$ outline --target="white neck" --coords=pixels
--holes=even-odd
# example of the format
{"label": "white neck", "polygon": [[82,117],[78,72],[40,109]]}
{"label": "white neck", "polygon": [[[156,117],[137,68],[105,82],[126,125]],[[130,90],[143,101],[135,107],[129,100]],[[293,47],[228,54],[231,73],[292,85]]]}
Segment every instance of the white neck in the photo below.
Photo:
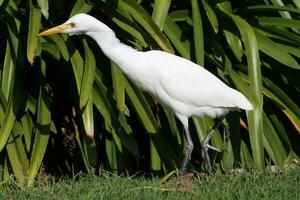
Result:
{"label": "white neck", "polygon": [[115,63],[125,72],[127,71],[126,67],[128,66],[126,65],[122,64],[127,62],[125,61],[135,56],[134,54],[138,52],[137,50],[120,42],[120,40],[118,39],[113,31],[107,27],[108,28],[104,31],[95,31],[87,32],[86,34],[95,40],[102,50],[107,57]]}

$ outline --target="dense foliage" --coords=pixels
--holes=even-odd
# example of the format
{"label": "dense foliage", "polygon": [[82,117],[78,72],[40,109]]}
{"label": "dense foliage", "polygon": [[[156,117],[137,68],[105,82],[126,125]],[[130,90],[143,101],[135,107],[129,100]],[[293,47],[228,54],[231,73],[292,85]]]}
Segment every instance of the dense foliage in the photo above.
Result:
{"label": "dense foliage", "polygon": [[[299,73],[300,45],[300,5],[297,0],[236,1],[224,0],[217,1],[199,0],[184,1],[180,0],[165,0],[145,1],[123,0],[92,1],[76,0],[63,1],[55,0],[0,0],[0,44],[3,48],[0,55],[0,181],[7,181],[13,173],[20,184],[31,184],[40,170],[59,175],[74,174],[82,169],[91,174],[102,168],[116,172],[128,171],[133,174],[138,171],[164,173],[177,168],[181,160],[183,147],[186,141],[180,124],[170,112],[159,105],[147,94],[142,92],[131,83],[113,63],[105,57],[95,42],[85,36],[77,37],[69,37],[65,35],[56,35],[45,38],[37,38],[40,31],[62,23],[71,16],[81,12],[89,13],[105,23],[114,30],[122,41],[140,50],[159,49],[177,54],[193,61],[209,70],[230,86],[237,89],[247,96],[254,106],[254,110],[248,113],[232,112],[226,118],[226,122],[213,137],[212,144],[225,150],[222,154],[212,152],[215,170],[226,171],[236,167],[253,168],[263,172],[266,164],[274,164],[282,168],[287,164],[297,161],[299,153],[300,109],[298,104],[300,95]],[[191,167],[196,170],[202,170],[201,149],[200,144],[214,120],[207,118],[193,118],[190,122],[196,147],[192,156]]]}

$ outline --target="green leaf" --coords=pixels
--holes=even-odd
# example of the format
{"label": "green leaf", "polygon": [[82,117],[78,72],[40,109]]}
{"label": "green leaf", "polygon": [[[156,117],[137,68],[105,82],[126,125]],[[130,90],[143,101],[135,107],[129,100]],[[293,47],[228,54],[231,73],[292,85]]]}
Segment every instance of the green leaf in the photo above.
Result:
{"label": "green leaf", "polygon": [[39,6],[41,9],[41,11],[43,15],[47,20],[49,16],[48,10],[49,10],[48,0],[37,0],[37,2]]}
{"label": "green leaf", "polygon": [[170,20],[174,22],[181,21],[185,21],[189,24],[192,25],[192,20],[189,15],[189,10],[175,10],[171,12],[170,11],[169,16]]}
{"label": "green leaf", "polygon": [[55,43],[61,54],[66,61],[69,61],[69,54],[66,44],[60,34],[59,36],[58,34],[56,35],[50,35],[49,38],[51,40]]}
{"label": "green leaf", "polygon": [[267,152],[270,156],[275,164],[278,166],[283,167],[284,163],[284,161],[287,157],[287,154],[274,127],[272,125],[267,115],[264,112],[263,116],[264,120],[264,133],[263,142]]}
{"label": "green leaf", "polygon": [[[243,50],[242,44],[241,41],[238,36],[231,32],[226,30],[223,30],[225,37],[230,47],[230,48],[235,56],[238,60],[238,61],[242,62]],[[225,1],[217,4],[218,8],[226,13],[232,13],[231,1]],[[232,26],[231,28],[233,28]]]}
{"label": "green leaf", "polygon": [[291,28],[300,29],[300,22],[299,20],[289,19],[277,17],[259,17],[258,19],[258,23],[263,26],[273,26],[284,27]]}
{"label": "green leaf", "polygon": [[29,112],[27,112],[22,116],[21,121],[22,127],[24,135],[25,145],[27,151],[29,152],[31,147],[31,143],[33,128],[33,124],[31,118],[29,114]]}
{"label": "green leaf", "polygon": [[112,82],[114,93],[116,99],[117,107],[119,111],[124,112],[126,107],[125,102],[125,84],[124,80],[125,78],[122,72],[117,66],[117,65],[112,62],[111,61],[111,66]]}
{"label": "green leaf", "polygon": [[197,0],[193,0],[191,2],[192,4],[192,8],[193,24],[194,42],[196,59],[197,64],[204,66],[204,48],[203,29],[203,25],[200,12],[199,9],[198,2]]}
{"label": "green leaf", "polygon": [[184,35],[177,24],[172,21],[171,21],[169,17],[167,17],[165,23],[163,31],[164,31],[170,41],[181,55],[183,57],[187,59],[190,59],[190,43],[186,36],[184,36]]}
{"label": "green leaf", "polygon": [[286,6],[270,5],[256,5],[252,6],[248,6],[246,9],[247,12],[255,12],[253,13],[261,12],[265,13],[266,12],[270,12],[287,11],[293,13],[295,13],[300,14],[300,10],[292,7]]}
{"label": "green leaf", "polygon": [[161,30],[163,30],[164,25],[166,18],[168,14],[168,12],[171,2],[171,0],[155,0],[154,2],[154,6],[152,14],[153,21],[155,22],[160,29]]}
{"label": "green leaf", "polygon": [[23,172],[27,170],[25,169],[24,168],[24,163],[22,163],[21,159],[18,155],[18,152],[13,134],[11,134],[9,138],[8,144],[6,145],[6,149],[10,163],[10,164],[12,167],[13,172],[16,177],[18,182],[21,186],[25,184],[25,180],[26,174]]}
{"label": "green leaf", "polygon": [[94,55],[92,51],[89,47],[85,39],[84,38],[83,42],[85,53],[84,68],[83,75],[81,83],[80,96],[80,108],[83,109],[85,107],[92,95],[92,89],[95,78],[96,70],[96,63]]}
{"label": "green leaf", "polygon": [[119,5],[121,7],[125,6],[134,19],[146,30],[163,50],[171,53],[175,53],[172,47],[168,41],[164,36],[152,19],[144,9],[138,4],[134,1],[126,0],[122,1],[118,1]]}
{"label": "green leaf", "polygon": [[300,2],[297,0],[293,0],[294,3],[299,10],[300,7]]}
{"label": "green leaf", "polygon": [[160,171],[162,166],[162,161],[159,155],[159,153],[157,149],[157,148],[153,142],[153,139],[150,138],[150,169],[153,171]]}
{"label": "green leaf", "polygon": [[41,22],[41,14],[40,9],[37,8],[33,6],[32,0],[30,0],[29,7],[30,7],[29,14],[28,36],[27,41],[27,58],[30,64],[33,65],[35,56],[35,52],[38,45],[38,39],[37,35],[39,32],[39,30]]}
{"label": "green leaf", "polygon": [[50,129],[51,118],[50,105],[50,98],[46,82],[45,83],[46,69],[46,64],[44,60],[41,60],[40,84],[39,98],[38,102],[37,115],[37,126],[34,143],[30,161],[30,164],[27,175],[28,176],[27,183],[28,185],[32,185],[35,177],[37,176],[39,168],[40,168],[46,149],[49,137]]}
{"label": "green leaf", "polygon": [[92,95],[91,95],[82,114],[82,117],[85,130],[86,133],[89,138],[94,138],[94,123],[93,108],[93,104]]}
{"label": "green leaf", "polygon": [[12,48],[11,50],[10,44],[11,43],[7,42],[5,54],[4,64],[3,69],[2,78],[1,89],[3,93],[5,99],[7,102],[9,98],[13,89],[14,82],[15,76],[15,67],[16,69],[15,62],[11,54]]}
{"label": "green leaf", "polygon": [[42,44],[41,42],[41,46],[42,50],[47,52],[51,55],[52,55],[54,59],[59,60],[60,60],[61,56],[59,50],[56,45],[52,44],[54,43],[43,42]]}
{"label": "green leaf", "polygon": [[259,50],[260,50],[268,55],[274,59],[282,63],[283,64],[296,69],[300,69],[300,67],[296,60],[287,52],[274,42],[271,40],[265,37],[257,31],[255,31],[255,35],[257,39],[258,45]]}
{"label": "green leaf", "polygon": [[219,28],[218,19],[214,11],[209,3],[208,4],[206,0],[201,1],[203,2],[204,7],[206,14],[213,29],[215,33],[218,33]]}
{"label": "green leaf", "polygon": [[241,144],[241,149],[240,153],[241,159],[241,163],[243,168],[252,168],[254,167],[254,163],[251,155],[245,142],[242,139]]}
{"label": "green leaf", "polygon": [[222,166],[225,171],[229,170],[233,168],[234,160],[233,148],[231,142],[231,140],[227,140],[225,143],[224,147],[224,151],[222,161]]}
{"label": "green leaf", "polygon": [[2,151],[5,146],[10,135],[14,124],[16,119],[16,113],[14,113],[14,111],[17,107],[16,101],[10,100],[8,104],[8,107],[5,113],[4,119],[1,123],[0,134],[1,135],[0,140],[0,152]]}
{"label": "green leaf", "polygon": [[245,47],[247,59],[248,70],[250,85],[251,90],[255,96],[255,101],[251,101],[251,102],[255,110],[247,112],[247,116],[249,125],[250,138],[254,159],[257,169],[261,172],[263,172],[265,167],[264,162],[264,151],[262,141],[263,128],[262,107],[263,102],[262,95],[262,89],[261,74],[257,41],[253,30],[251,26],[244,20],[238,16],[230,14],[228,14],[236,24],[242,37]]}
{"label": "green leaf", "polygon": [[289,119],[298,131],[299,133],[300,129],[300,109],[298,105],[290,98],[289,98],[287,94],[286,94],[277,86],[271,81],[269,79],[265,78],[263,80],[265,87],[263,88],[263,92],[273,101],[279,105],[283,108],[282,111]]}
{"label": "green leaf", "polygon": [[[84,62],[79,52],[75,47],[73,43],[70,41],[68,41],[67,45],[69,52],[73,52],[70,55],[70,59],[72,66],[75,78],[77,89],[78,93],[80,94],[81,85],[84,67]],[[65,39],[64,39],[65,41],[67,40]]]}
{"label": "green leaf", "polygon": [[133,106],[138,116],[148,133],[157,133],[158,131],[158,126],[154,116],[145,98],[140,91],[139,91],[131,86],[127,80],[125,80],[125,84],[126,92],[128,96],[128,99]]}
{"label": "green leaf", "polygon": [[72,9],[71,14],[70,12],[69,18],[77,14],[82,13],[87,13],[91,10],[93,6],[88,4],[87,4],[85,0],[76,0],[76,2]]}
{"label": "green leaf", "polygon": [[114,172],[116,173],[118,168],[117,153],[116,154],[117,148],[116,150],[115,144],[113,140],[105,139],[105,143],[106,157],[108,161],[109,167]]}

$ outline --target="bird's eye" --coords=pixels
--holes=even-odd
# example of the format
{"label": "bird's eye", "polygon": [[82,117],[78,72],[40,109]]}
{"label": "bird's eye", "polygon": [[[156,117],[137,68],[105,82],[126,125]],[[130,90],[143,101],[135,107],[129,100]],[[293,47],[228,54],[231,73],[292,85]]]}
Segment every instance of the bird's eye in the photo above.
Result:
{"label": "bird's eye", "polygon": [[70,24],[71,28],[74,28],[75,27],[75,23],[71,22]]}

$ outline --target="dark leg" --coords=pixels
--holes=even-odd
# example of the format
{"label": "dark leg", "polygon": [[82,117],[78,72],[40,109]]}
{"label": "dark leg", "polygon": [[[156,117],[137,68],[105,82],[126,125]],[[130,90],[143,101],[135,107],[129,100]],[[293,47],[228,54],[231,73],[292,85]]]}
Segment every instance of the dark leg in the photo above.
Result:
{"label": "dark leg", "polygon": [[194,147],[189,130],[188,119],[187,117],[181,115],[177,115],[178,119],[180,120],[183,125],[185,131],[187,142],[186,146],[183,148],[185,148],[184,153],[184,157],[182,163],[181,162],[180,173],[183,174],[186,170],[186,166],[188,162],[191,158],[191,155]]}
{"label": "dark leg", "polygon": [[185,147],[184,158],[181,165],[180,172],[183,174],[185,172],[186,168],[186,166],[188,162],[191,158],[191,155],[194,147],[191,137],[189,130],[189,129],[188,125],[187,127],[184,127],[186,135],[187,141],[187,143]]}
{"label": "dark leg", "polygon": [[225,116],[221,116],[209,131],[202,144],[202,157],[205,162],[206,168],[209,172],[211,175],[212,171],[212,168],[210,162],[210,158],[208,153],[208,149],[211,149],[216,151],[221,152],[221,150],[217,148],[210,145],[209,146],[209,141],[210,141],[215,131],[222,122],[224,120]]}

